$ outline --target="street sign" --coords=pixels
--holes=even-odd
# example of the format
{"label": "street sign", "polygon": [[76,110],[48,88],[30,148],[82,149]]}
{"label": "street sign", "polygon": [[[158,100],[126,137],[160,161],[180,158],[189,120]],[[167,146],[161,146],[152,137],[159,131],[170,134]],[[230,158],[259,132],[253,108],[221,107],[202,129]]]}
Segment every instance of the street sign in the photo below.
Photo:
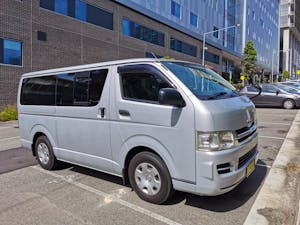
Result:
{"label": "street sign", "polygon": [[240,80],[244,81],[245,80],[245,76],[243,75],[241,75],[240,78]]}
{"label": "street sign", "polygon": [[297,75],[300,75],[300,70],[297,70]]}

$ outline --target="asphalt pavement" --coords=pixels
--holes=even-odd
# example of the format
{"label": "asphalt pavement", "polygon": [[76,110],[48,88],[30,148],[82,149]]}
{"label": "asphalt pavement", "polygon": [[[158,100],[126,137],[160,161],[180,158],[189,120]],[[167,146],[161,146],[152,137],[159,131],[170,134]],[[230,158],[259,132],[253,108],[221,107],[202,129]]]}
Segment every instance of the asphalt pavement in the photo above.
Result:
{"label": "asphalt pavement", "polygon": [[18,132],[17,123],[0,123],[0,225],[41,224],[45,225],[50,224],[149,224],[231,224],[243,224],[270,169],[289,130],[298,110],[266,109],[258,108],[259,156],[258,164],[252,175],[241,183],[236,189],[224,195],[213,197],[204,197],[180,192],[176,192],[172,199],[164,205],[154,205],[141,200],[129,187],[123,186],[120,178],[77,166],[67,165],[55,171],[45,171],[37,165],[31,166],[36,163],[30,152],[18,147]]}

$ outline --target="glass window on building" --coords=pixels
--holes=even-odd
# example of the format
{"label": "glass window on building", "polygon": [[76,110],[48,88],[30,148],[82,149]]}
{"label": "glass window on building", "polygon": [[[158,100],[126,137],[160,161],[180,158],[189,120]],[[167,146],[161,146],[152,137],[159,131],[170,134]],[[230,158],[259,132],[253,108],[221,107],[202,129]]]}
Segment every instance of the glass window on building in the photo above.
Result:
{"label": "glass window on building", "polygon": [[40,7],[46,9],[57,12],[57,13],[75,18],[98,26],[112,30],[113,30],[113,14],[110,12],[91,5],[81,0],[40,0]]}
{"label": "glass window on building", "polygon": [[147,42],[161,46],[164,46],[164,34],[160,32],[149,28],[139,24],[126,18],[123,18],[122,23],[122,30],[124,35],[139,39]]}
{"label": "glass window on building", "polygon": [[86,5],[87,5],[86,3],[79,0],[76,0],[75,3],[75,18],[80,19],[78,20],[86,21]]}
{"label": "glass window on building", "polygon": [[198,19],[197,15],[193,14],[195,13],[190,12],[190,24],[196,27],[198,27]]}
{"label": "glass window on building", "polygon": [[171,36],[170,43],[170,47],[171,49],[188,55],[196,57],[197,55],[197,47],[193,45],[187,43],[176,39],[172,37]]}
{"label": "glass window on building", "polygon": [[215,38],[219,38],[219,30],[218,32],[219,28],[215,26],[214,26],[213,30],[215,31],[213,34],[213,35]]}
{"label": "glass window on building", "polygon": [[181,8],[180,4],[176,3],[178,2],[172,1],[171,2],[171,14],[177,17],[177,18],[181,18]]}
{"label": "glass window on building", "polygon": [[55,12],[65,15],[68,15],[68,0],[55,0]]}
{"label": "glass window on building", "polygon": [[22,64],[22,42],[18,41],[11,40],[0,38],[0,64],[14,65],[21,66]]}
{"label": "glass window on building", "polygon": [[[220,59],[219,55],[217,55],[208,51],[205,51],[205,61],[211,62],[215,64],[219,64],[220,63]],[[201,53],[202,53],[202,49],[201,48]],[[202,58],[202,54],[201,54],[200,55]]]}
{"label": "glass window on building", "polygon": [[88,4],[87,5],[87,13],[86,18],[87,22],[112,30],[113,30],[113,14],[104,10],[101,9]]}

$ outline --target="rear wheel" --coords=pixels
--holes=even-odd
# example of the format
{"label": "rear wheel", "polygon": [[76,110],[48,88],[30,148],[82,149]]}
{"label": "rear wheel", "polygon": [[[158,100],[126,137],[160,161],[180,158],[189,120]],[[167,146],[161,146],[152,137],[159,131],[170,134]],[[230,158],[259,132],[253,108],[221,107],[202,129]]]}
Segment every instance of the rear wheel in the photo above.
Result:
{"label": "rear wheel", "polygon": [[46,136],[41,136],[37,138],[35,145],[35,154],[38,161],[42,168],[46,169],[47,170],[51,170],[55,169],[58,165],[58,161],[54,155],[51,143],[50,142]]}
{"label": "rear wheel", "polygon": [[290,99],[288,99],[284,101],[283,104],[283,108],[288,109],[293,109],[295,107],[295,103],[294,100]]}
{"label": "rear wheel", "polygon": [[130,183],[132,187],[139,197],[144,200],[153,203],[157,204],[161,204],[169,198],[173,191],[171,179],[167,168],[165,164],[160,157],[150,152],[142,152],[134,156],[129,165],[129,169],[128,170]]}

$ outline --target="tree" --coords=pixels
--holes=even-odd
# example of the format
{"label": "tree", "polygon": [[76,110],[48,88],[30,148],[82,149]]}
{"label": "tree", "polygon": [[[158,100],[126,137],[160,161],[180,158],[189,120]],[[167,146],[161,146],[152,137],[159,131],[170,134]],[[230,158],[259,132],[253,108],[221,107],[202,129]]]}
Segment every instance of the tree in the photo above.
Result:
{"label": "tree", "polygon": [[288,71],[284,70],[283,73],[283,77],[284,79],[288,79],[290,75]]}
{"label": "tree", "polygon": [[243,69],[246,80],[250,80],[256,73],[257,69],[256,61],[257,63],[257,54],[256,50],[252,41],[248,41],[245,46],[244,51],[243,57],[242,64]]}

